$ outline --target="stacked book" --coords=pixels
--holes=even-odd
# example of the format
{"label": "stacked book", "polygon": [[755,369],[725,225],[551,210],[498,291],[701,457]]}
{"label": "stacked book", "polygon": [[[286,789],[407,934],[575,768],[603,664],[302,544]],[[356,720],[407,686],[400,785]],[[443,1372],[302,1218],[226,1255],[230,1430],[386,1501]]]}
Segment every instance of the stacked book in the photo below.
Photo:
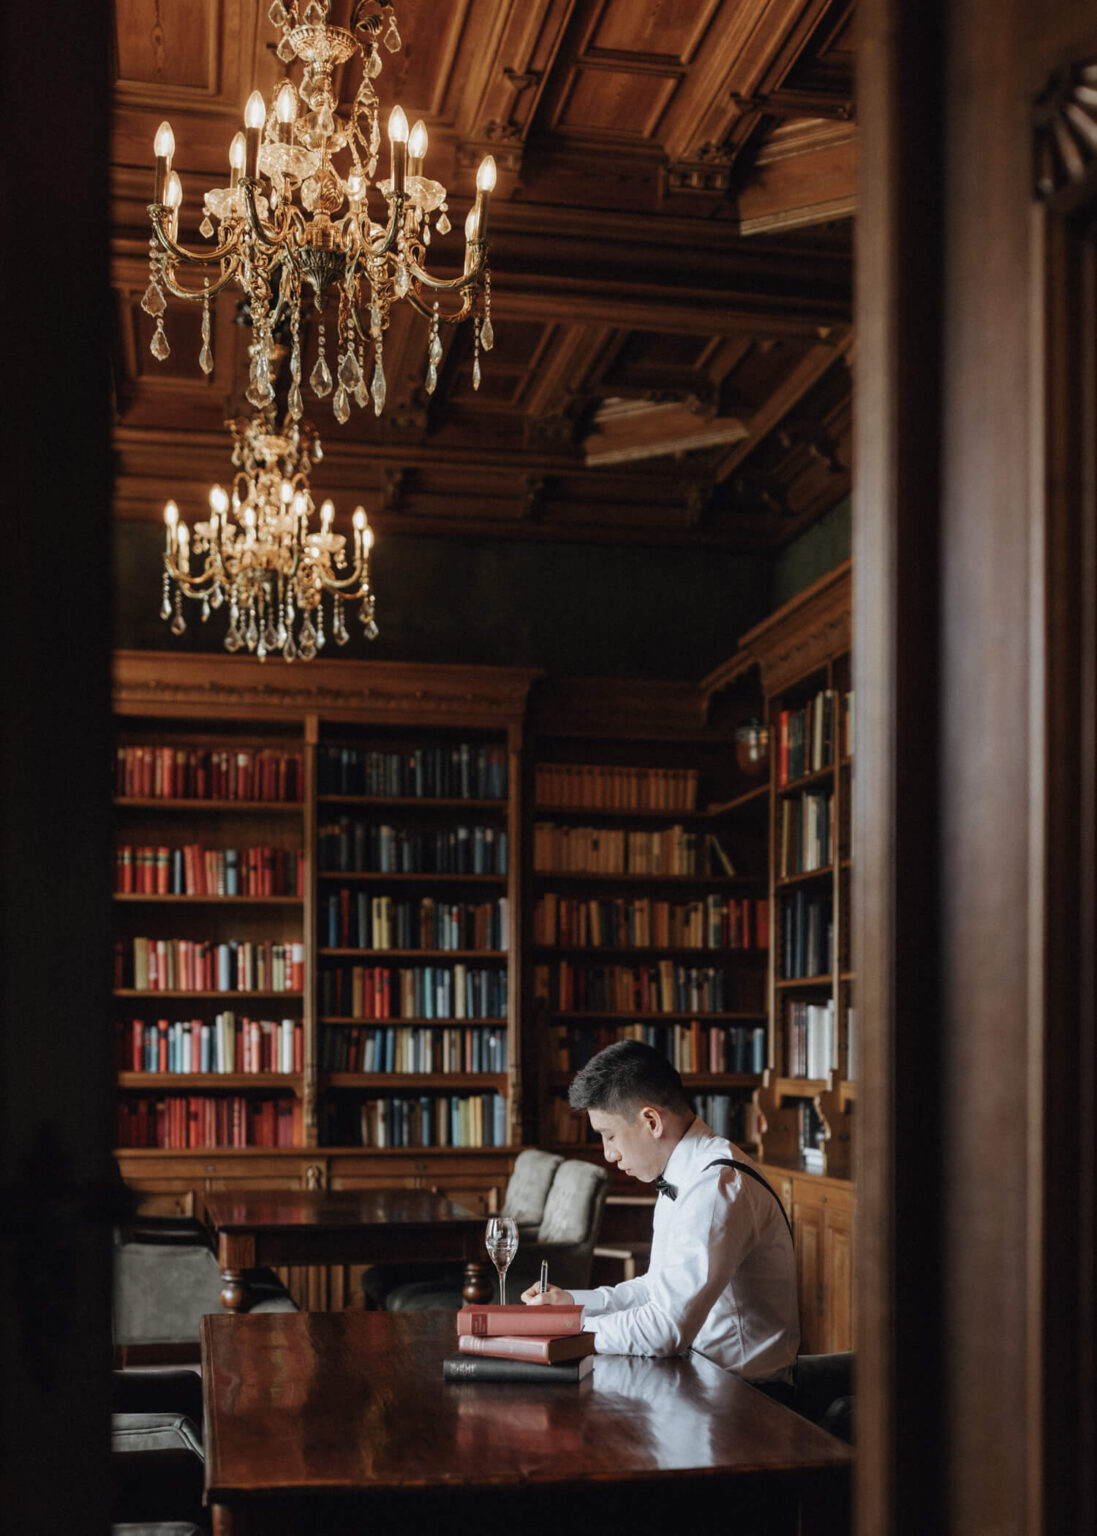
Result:
{"label": "stacked book", "polygon": [[457,1314],[458,1353],[443,1360],[444,1380],[535,1383],[575,1383],[589,1375],[594,1365],[594,1334],[581,1331],[582,1307],[577,1305],[528,1306],[524,1305],[466,1305]]}

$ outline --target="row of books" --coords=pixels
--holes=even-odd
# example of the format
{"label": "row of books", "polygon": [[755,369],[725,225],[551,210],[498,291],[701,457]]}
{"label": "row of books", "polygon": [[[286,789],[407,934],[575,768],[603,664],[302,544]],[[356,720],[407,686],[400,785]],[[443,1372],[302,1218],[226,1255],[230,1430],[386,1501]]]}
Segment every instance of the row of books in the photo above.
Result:
{"label": "row of books", "polygon": [[780,800],[778,879],[822,868],[832,863],[834,827],[833,822],[834,796],[828,793],[806,793],[799,796],[791,796]]}
{"label": "row of books", "polygon": [[323,1028],[320,1038],[320,1068],[329,1071],[376,1073],[494,1073],[506,1071],[508,1063],[507,1032],[505,1028],[467,1027],[463,1028],[399,1027],[372,1028],[353,1025]]}
{"label": "row of books", "polygon": [[800,889],[782,898],[781,979],[793,979],[826,975],[831,971],[833,948],[833,901],[831,893],[813,893]]}
{"label": "row of books", "polygon": [[838,694],[833,688],[826,688],[819,691],[800,708],[779,710],[776,717],[777,769],[778,785],[783,785],[833,764],[835,760],[838,705]]}
{"label": "row of books", "polygon": [[345,818],[320,826],[318,840],[320,869],[327,872],[428,873],[506,875],[508,864],[508,836],[505,829],[481,825],[440,828],[400,827]]}
{"label": "row of books", "polygon": [[733,998],[737,996],[735,979],[719,966],[691,967],[665,960],[649,966],[580,966],[562,960],[534,968],[535,995],[545,1001],[550,1008],[565,1011],[601,1011],[653,1013],[708,1013],[734,1011]]}
{"label": "row of books", "polygon": [[465,742],[456,744],[383,751],[336,744],[321,745],[317,753],[319,794],[390,797],[505,799],[508,791],[507,756],[505,747]]}
{"label": "row of books", "polygon": [[763,1117],[751,1098],[717,1093],[696,1093],[691,1096],[697,1114],[717,1134],[741,1146],[756,1145],[760,1141]]}
{"label": "row of books", "polygon": [[403,1018],[453,1020],[468,1018],[506,1018],[507,1009],[507,976],[505,968],[488,969],[459,962],[449,965],[400,967],[374,966],[324,966],[318,983],[321,1015],[358,1019],[394,1019]]}
{"label": "row of books", "polygon": [[535,944],[583,947],[648,947],[766,949],[769,942],[769,901],[712,894],[689,902],[672,903],[664,900],[615,898],[601,899],[570,898],[548,891],[536,902],[532,933]]}
{"label": "row of books", "polygon": [[469,1147],[502,1146],[507,1144],[506,1103],[504,1096],[491,1092],[482,1094],[424,1094],[416,1096],[396,1095],[359,1100],[346,1095],[337,1096],[347,1102],[329,1102],[324,1112],[324,1145],[376,1147]]}
{"label": "row of books", "polygon": [[797,1106],[797,1126],[799,1151],[807,1171],[823,1173],[825,1165],[826,1126],[813,1100],[804,1099]]}
{"label": "row of books", "polygon": [[304,944],[296,941],[223,941],[136,937],[115,942],[114,987],[145,992],[168,991],[224,992],[299,992],[304,990]]}
{"label": "row of books", "polygon": [[223,897],[281,895],[302,895],[305,884],[303,851],[258,844],[244,849],[202,847],[198,844],[188,844],[181,847],[122,845],[116,850],[116,891],[125,894],[191,895]]}
{"label": "row of books", "polygon": [[834,1012],[833,1000],[818,1004],[790,999],[786,1004],[785,1025],[785,1075],[792,1078],[825,1079],[835,1063]]}
{"label": "row of books", "polygon": [[688,830],[679,823],[660,830],[636,830],[563,825],[541,820],[534,825],[534,867],[538,872],[688,876],[734,876],[734,867],[716,835]]}
{"label": "row of books", "polygon": [[296,802],[303,800],[304,784],[302,753],[274,748],[206,749],[180,746],[119,745],[116,757],[116,795],[131,798]]}
{"label": "row of books", "polygon": [[718,1025],[695,1019],[688,1023],[671,1025],[642,1022],[617,1026],[580,1024],[553,1027],[550,1033],[550,1059],[553,1070],[576,1072],[606,1046],[625,1039],[641,1041],[664,1054],[681,1074],[726,1073],[760,1073],[766,1068],[766,1029],[762,1026]]}
{"label": "row of books", "polygon": [[289,1018],[278,1021],[249,1019],[228,1011],[216,1014],[211,1021],[197,1019],[179,1021],[130,1019],[116,1025],[117,1061],[120,1070],[156,1073],[300,1073],[304,1071],[302,1021]]}
{"label": "row of books", "polygon": [[539,764],[535,771],[535,796],[537,804],[548,807],[606,809],[692,811],[696,809],[699,774],[696,769],[574,764]]}
{"label": "row of books", "polygon": [[321,896],[319,910],[321,944],[331,948],[351,948],[373,950],[505,950],[509,941],[509,898],[479,903],[445,901],[432,897],[402,899],[344,887]]}
{"label": "row of books", "polygon": [[[732,1094],[707,1093],[690,1095],[690,1099],[700,1117],[718,1134],[740,1144],[755,1144],[760,1134],[760,1115],[751,1102],[749,1094]],[[553,1143],[569,1146],[596,1145],[599,1139],[590,1130],[586,1115],[571,1109],[565,1095],[552,1095],[548,1106],[549,1136]]]}
{"label": "row of books", "polygon": [[197,1148],[292,1147],[302,1145],[300,1102],[290,1097],[261,1098],[251,1095],[168,1095],[155,1097],[134,1094],[121,1097],[118,1107],[118,1146],[130,1148],[158,1148],[176,1150]]}

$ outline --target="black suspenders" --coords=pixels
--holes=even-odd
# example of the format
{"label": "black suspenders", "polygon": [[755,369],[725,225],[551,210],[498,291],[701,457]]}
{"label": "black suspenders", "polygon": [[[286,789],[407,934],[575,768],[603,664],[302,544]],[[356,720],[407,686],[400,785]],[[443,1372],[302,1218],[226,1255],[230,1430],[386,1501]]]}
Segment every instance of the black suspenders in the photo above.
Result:
{"label": "black suspenders", "polygon": [[782,1201],[775,1191],[765,1178],[752,1167],[747,1164],[734,1159],[724,1158],[715,1160],[706,1166],[706,1170],[714,1166],[729,1166],[752,1178],[773,1195],[784,1218],[791,1238],[793,1234],[789,1218]]}

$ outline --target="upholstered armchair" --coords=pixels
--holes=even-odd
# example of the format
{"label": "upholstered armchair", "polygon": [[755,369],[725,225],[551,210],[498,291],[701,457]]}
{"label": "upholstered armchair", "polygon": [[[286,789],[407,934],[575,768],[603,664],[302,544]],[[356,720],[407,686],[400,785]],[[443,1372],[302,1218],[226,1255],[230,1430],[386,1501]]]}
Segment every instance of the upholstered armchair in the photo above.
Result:
{"label": "upholstered armchair", "polygon": [[[141,1219],[130,1228],[116,1231],[114,1252],[113,1305],[114,1344],[149,1359],[158,1355],[165,1360],[198,1359],[198,1331],[201,1316],[222,1311],[220,1270],[205,1230],[198,1222],[158,1222]],[[296,1304],[272,1271],[266,1270],[249,1275],[250,1312],[296,1312]]]}
{"label": "upholstered armchair", "polygon": [[[518,1155],[506,1192],[501,1213],[513,1216],[519,1227],[519,1250],[508,1274],[508,1295],[516,1299],[520,1292],[538,1279],[542,1260],[547,1259],[551,1282],[566,1289],[588,1285],[609,1182],[607,1170],[591,1163],[529,1148]],[[462,1304],[463,1267],[459,1264],[429,1266],[376,1266],[364,1274],[363,1284],[368,1300],[389,1310],[459,1309]]]}

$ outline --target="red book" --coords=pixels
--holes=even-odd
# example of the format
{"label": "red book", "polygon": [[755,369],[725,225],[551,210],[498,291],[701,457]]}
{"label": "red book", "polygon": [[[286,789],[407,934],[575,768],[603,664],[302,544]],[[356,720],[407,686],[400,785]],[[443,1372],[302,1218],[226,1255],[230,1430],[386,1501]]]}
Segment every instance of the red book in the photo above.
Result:
{"label": "red book", "polygon": [[529,1307],[523,1304],[507,1305],[465,1305],[456,1314],[458,1335],[502,1336],[531,1335],[543,1337],[567,1334],[579,1334],[581,1330],[582,1307],[578,1305],[548,1305]]}
{"label": "red book", "polygon": [[[595,1353],[595,1334],[581,1332],[561,1335],[494,1335],[462,1334],[457,1341],[460,1353],[548,1364],[575,1359]],[[545,1308],[529,1308],[535,1314]]]}

